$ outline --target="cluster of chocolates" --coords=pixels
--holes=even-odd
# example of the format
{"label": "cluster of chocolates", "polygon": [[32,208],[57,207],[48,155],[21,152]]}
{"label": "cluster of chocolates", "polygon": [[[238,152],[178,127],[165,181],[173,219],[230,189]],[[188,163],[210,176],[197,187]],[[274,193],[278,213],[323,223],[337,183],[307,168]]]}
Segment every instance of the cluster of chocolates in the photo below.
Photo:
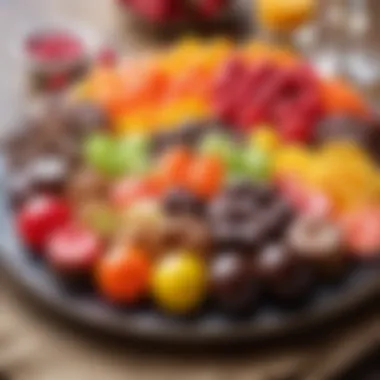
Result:
{"label": "cluster of chocolates", "polygon": [[[162,58],[141,69],[143,82],[137,81],[133,67],[97,67],[70,95],[70,102],[61,100],[52,104],[46,113],[33,117],[27,129],[13,135],[5,144],[18,229],[26,245],[41,257],[63,282],[71,286],[85,283],[109,302],[129,306],[148,299],[163,312],[186,315],[199,311],[205,304],[232,315],[250,315],[265,295],[280,305],[295,305],[308,300],[310,294],[317,285],[340,277],[350,261],[377,259],[380,251],[380,188],[378,158],[379,129],[366,110],[361,98],[350,88],[335,82],[325,82],[309,67],[292,57],[253,46],[241,49],[238,59],[231,60],[230,47],[210,44],[214,59],[202,53],[194,67],[205,75],[205,88],[195,87],[187,76],[177,100],[173,87],[179,91],[177,77],[168,62]],[[189,53],[172,49],[170,59],[187,57]],[[166,112],[179,98],[181,105],[169,118]],[[196,44],[189,51],[208,50]],[[288,57],[283,67],[280,63],[280,57]]]}
{"label": "cluster of chocolates", "polygon": [[27,118],[24,123],[11,132],[4,142],[4,149],[8,166],[11,170],[8,183],[13,203],[17,205],[33,194],[44,192],[56,194],[62,194],[70,176],[81,162],[82,150],[81,144],[86,135],[107,125],[105,116],[99,108],[91,104],[80,104],[63,106],[58,100],[54,99],[46,104]]}

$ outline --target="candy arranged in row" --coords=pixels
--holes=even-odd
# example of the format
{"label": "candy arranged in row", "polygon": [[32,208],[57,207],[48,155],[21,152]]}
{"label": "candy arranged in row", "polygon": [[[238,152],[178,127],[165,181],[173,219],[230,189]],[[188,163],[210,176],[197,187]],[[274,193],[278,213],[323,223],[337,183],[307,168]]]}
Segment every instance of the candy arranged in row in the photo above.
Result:
{"label": "candy arranged in row", "polygon": [[[208,299],[220,310],[237,316],[254,310],[264,292],[280,303],[293,304],[305,300],[317,283],[340,275],[354,257],[375,257],[380,243],[376,230],[380,214],[375,210],[345,213],[341,222],[331,218],[331,214],[314,214],[287,201],[288,193],[281,187],[272,186],[268,180],[274,179],[275,171],[268,177],[256,176],[256,172],[246,171],[228,179],[229,161],[224,149],[216,150],[218,143],[239,144],[214,131],[204,136],[196,150],[174,145],[157,158],[145,151],[149,164],[139,179],[129,165],[124,172],[110,171],[99,156],[88,155],[87,164],[93,167],[77,172],[68,182],[64,193],[67,197],[47,195],[32,196],[22,205],[18,214],[18,227],[26,243],[41,254],[58,276],[71,286],[85,283],[95,287],[103,297],[116,304],[133,305],[151,297],[156,305],[166,312],[183,314],[197,311]],[[257,129],[250,143],[252,151],[259,148],[275,162],[282,154],[279,140],[265,128]],[[123,144],[131,143],[130,148],[147,146],[131,135]],[[244,144],[231,152],[244,156]],[[108,137],[105,144],[121,142]],[[88,151],[88,141],[84,144],[85,156]],[[277,146],[277,155],[272,149]]]}

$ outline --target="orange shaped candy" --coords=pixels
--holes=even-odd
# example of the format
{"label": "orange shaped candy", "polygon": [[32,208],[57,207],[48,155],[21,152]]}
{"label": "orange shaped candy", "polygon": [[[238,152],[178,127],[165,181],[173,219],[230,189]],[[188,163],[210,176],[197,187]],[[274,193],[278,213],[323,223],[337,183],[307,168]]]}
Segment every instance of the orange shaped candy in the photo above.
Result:
{"label": "orange shaped candy", "polygon": [[322,99],[326,112],[330,114],[336,114],[343,113],[355,116],[367,116],[369,112],[368,107],[363,97],[350,86],[342,80],[336,79],[331,79],[333,80],[322,81],[322,87],[321,91]]}
{"label": "orange shaped candy", "polygon": [[177,147],[167,151],[160,159],[154,177],[158,182],[163,189],[173,186],[184,186],[186,187],[189,170],[192,162],[192,156],[187,148],[181,147]]}
{"label": "orange shaped candy", "polygon": [[189,171],[188,178],[188,185],[190,190],[202,197],[208,198],[214,195],[220,188],[223,182],[225,174],[225,168],[220,158],[213,156],[201,156],[195,159]]}
{"label": "orange shaped candy", "polygon": [[146,253],[135,248],[131,247],[118,247],[115,251],[104,257],[99,262],[96,273],[96,277],[97,285],[100,291],[109,301],[119,303],[132,304],[140,300],[147,292],[149,288],[151,273],[151,263]]}

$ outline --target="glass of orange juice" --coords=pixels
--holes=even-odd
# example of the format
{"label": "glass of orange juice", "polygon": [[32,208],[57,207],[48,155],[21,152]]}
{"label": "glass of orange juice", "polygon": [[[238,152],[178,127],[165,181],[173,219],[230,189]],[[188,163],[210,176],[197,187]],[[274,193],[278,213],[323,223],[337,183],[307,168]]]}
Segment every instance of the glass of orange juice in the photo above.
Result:
{"label": "glass of orange juice", "polygon": [[310,20],[313,16],[317,7],[317,0],[256,0],[256,8],[257,18],[262,34],[264,38],[270,38],[274,42],[287,43],[291,41],[287,41],[295,30],[302,25]]}

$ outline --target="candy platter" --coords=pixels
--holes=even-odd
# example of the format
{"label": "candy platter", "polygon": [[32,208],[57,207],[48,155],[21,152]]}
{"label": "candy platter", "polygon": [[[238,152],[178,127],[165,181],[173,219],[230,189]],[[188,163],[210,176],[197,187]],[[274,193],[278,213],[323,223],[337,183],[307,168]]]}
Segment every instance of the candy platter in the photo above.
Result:
{"label": "candy platter", "polygon": [[293,54],[254,42],[236,46],[227,40],[205,42],[186,40],[163,53],[124,61],[95,63],[85,77],[58,97],[48,101],[9,136],[3,147],[5,166],[3,175],[8,187],[2,195],[1,231],[4,248],[1,253],[5,266],[35,295],[71,319],[118,335],[170,341],[201,343],[261,338],[304,328],[350,310],[378,293],[380,208],[379,124],[360,95],[343,81],[321,79],[310,64]]}

